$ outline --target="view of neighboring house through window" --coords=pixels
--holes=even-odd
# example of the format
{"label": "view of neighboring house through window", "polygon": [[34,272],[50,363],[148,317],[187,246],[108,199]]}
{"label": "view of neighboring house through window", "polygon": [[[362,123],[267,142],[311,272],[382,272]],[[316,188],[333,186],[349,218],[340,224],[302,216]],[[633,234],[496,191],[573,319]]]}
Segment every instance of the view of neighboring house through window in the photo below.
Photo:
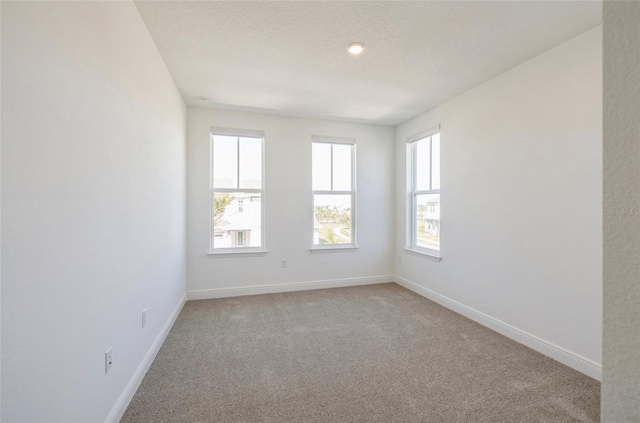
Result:
{"label": "view of neighboring house through window", "polygon": [[355,200],[355,140],[330,137],[322,137],[314,136],[312,144],[312,182],[314,209],[314,227],[313,246],[355,246],[355,224],[354,220]]}
{"label": "view of neighboring house through window", "polygon": [[263,214],[263,135],[247,135],[248,131],[239,131],[238,136],[227,130],[218,134],[214,131],[211,137],[212,178],[211,183],[211,225],[210,250],[244,248],[261,250],[264,246]]}
{"label": "view of neighboring house through window", "polygon": [[414,140],[410,139],[409,152],[411,171],[411,187],[410,208],[412,215],[410,231],[410,245],[411,249],[423,250],[427,252],[439,252],[440,248],[440,138],[439,131]]}

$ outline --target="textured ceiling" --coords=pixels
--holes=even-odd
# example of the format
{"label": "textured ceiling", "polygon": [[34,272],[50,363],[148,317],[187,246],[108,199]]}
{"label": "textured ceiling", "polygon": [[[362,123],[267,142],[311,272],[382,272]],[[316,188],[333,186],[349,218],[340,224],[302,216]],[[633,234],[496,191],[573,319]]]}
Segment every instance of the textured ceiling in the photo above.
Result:
{"label": "textured ceiling", "polygon": [[[600,24],[602,4],[597,1],[539,1],[465,2],[443,1],[388,2],[376,1],[324,2],[138,1],[136,5],[187,104],[200,105],[195,97],[204,96],[211,98],[210,106],[288,115],[338,119],[389,125],[396,125],[432,108],[569,39]],[[353,57],[346,52],[346,45],[354,41],[364,42],[367,48],[361,56]]]}

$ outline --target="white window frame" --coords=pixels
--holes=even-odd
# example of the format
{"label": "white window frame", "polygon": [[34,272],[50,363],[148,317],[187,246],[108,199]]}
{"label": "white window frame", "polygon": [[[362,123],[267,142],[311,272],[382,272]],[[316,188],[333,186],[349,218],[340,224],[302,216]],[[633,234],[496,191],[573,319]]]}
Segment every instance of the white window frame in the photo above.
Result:
{"label": "white window frame", "polygon": [[356,190],[356,140],[352,138],[348,138],[331,136],[324,136],[312,135],[312,144],[318,143],[334,145],[338,144],[343,145],[349,145],[351,148],[351,190],[347,191],[343,191],[333,190],[333,148],[332,146],[331,169],[331,190],[312,190],[311,200],[312,229],[314,229],[313,223],[315,219],[314,195],[351,195],[351,243],[337,244],[314,244],[313,235],[315,231],[311,231],[311,246],[310,250],[312,253],[319,252],[329,252],[354,251],[358,249],[357,243],[356,216],[357,199]]}
{"label": "white window frame", "polygon": [[[210,130],[210,145],[209,166],[210,170],[209,185],[209,250],[207,254],[211,256],[234,256],[263,255],[267,253],[266,244],[266,231],[265,224],[266,220],[265,159],[265,133],[262,131],[212,127]],[[215,193],[235,193],[233,192],[252,193],[259,193],[261,196],[261,245],[257,247],[246,247],[214,248],[214,220],[213,199]],[[224,136],[253,138],[257,138],[261,139],[261,189],[248,189],[239,187],[240,181],[240,156],[239,141],[238,143],[237,162],[238,160],[237,173],[237,188],[214,188],[214,163],[213,159],[214,147],[214,136]]]}
{"label": "white window frame", "polygon": [[[441,189],[417,190],[417,142],[441,133],[439,124],[437,126],[410,136],[406,139],[407,147],[407,185],[408,189],[407,210],[407,245],[405,250],[411,253],[415,253],[435,259],[437,261],[441,261],[442,239],[440,241],[440,249],[428,248],[417,245],[417,198],[419,195],[432,194],[441,194]],[[430,174],[433,170],[433,154],[429,155],[430,162],[429,164]],[[430,176],[430,189],[433,182],[432,173]],[[433,147],[430,139],[430,154]],[[442,217],[440,223],[442,226]],[[441,204],[439,209],[442,210]]]}

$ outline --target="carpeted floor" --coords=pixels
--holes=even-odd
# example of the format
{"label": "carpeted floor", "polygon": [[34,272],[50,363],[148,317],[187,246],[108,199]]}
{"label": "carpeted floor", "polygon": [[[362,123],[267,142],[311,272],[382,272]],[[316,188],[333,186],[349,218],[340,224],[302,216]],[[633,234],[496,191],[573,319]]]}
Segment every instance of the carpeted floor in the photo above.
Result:
{"label": "carpeted floor", "polygon": [[395,284],[377,285],[187,302],[123,417],[122,422],[275,422],[279,423],[334,422],[493,422],[599,422],[600,383],[434,303]]}

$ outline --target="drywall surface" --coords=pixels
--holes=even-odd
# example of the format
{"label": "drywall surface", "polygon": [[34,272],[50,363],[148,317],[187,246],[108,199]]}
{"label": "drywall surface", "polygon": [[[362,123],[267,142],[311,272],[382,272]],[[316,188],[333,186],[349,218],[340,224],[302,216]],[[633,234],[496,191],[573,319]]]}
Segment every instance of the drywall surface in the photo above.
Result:
{"label": "drywall surface", "polygon": [[[593,362],[601,363],[602,291],[602,89],[601,26],[583,34],[396,128],[396,256],[402,256],[402,263],[396,263],[396,275]],[[405,252],[408,195],[406,180],[406,138],[441,123],[442,168],[441,175],[441,245],[442,261],[437,262]]]}
{"label": "drywall surface", "polygon": [[[308,119],[204,108],[189,107],[187,123],[187,173],[188,187],[187,202],[188,240],[187,257],[188,291],[216,290],[221,289],[386,275],[392,275],[393,227],[393,128],[380,126]],[[265,159],[266,255],[255,257],[219,257],[207,255],[209,247],[210,127],[218,127],[265,131]],[[356,139],[357,182],[357,202],[356,217],[358,250],[312,254],[313,226],[311,151],[312,135],[335,136]],[[288,259],[288,268],[281,268],[281,259]]]}
{"label": "drywall surface", "polygon": [[640,83],[640,34],[637,29],[640,18],[640,2],[605,1],[604,6],[604,229],[604,371],[602,390],[602,421],[606,423],[631,422],[640,422],[640,190]]}
{"label": "drywall surface", "polygon": [[[2,395],[1,382],[1,366],[2,360],[1,353],[2,349],[1,346],[1,326],[1,318],[2,314],[1,309],[2,300],[1,302],[2,283],[1,260],[1,241],[0,243],[0,418],[2,414],[1,409],[2,400],[1,402]],[[1,123],[2,110],[1,106],[2,92],[2,76],[1,53],[0,56],[0,188],[1,186],[1,158],[2,142],[1,143],[2,136]],[[1,27],[2,27],[1,23],[2,19],[0,18],[0,52],[2,47],[1,36],[2,32]],[[1,188],[0,190],[0,223],[1,221]],[[2,2],[0,2],[0,17],[2,16]],[[0,225],[0,241],[1,239],[1,223]]]}
{"label": "drywall surface", "polygon": [[[133,3],[127,2],[3,2],[2,9],[2,386],[2,422],[102,422],[111,411],[159,333],[185,294],[185,161],[186,108]],[[105,350],[113,346],[113,368],[105,375]],[[141,311],[148,309],[148,327],[141,329]]]}

